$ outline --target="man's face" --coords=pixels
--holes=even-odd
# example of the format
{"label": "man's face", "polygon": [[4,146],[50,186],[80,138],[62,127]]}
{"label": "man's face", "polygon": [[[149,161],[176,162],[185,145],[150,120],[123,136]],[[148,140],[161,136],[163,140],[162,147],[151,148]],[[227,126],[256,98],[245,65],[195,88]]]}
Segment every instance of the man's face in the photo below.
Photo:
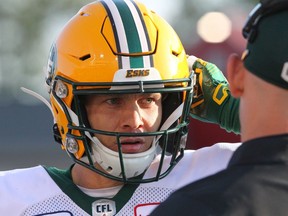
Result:
{"label": "man's face", "polygon": [[[94,129],[113,132],[132,133],[155,132],[160,126],[162,114],[162,95],[159,93],[150,93],[148,94],[118,94],[96,95],[87,97],[85,105],[89,122],[92,128]],[[154,137],[144,136],[137,137],[121,137],[120,139],[123,153],[136,153],[143,152],[150,148],[152,142]],[[116,151],[118,151],[117,141],[115,136],[110,136],[97,134],[97,138],[101,141],[101,143],[110,149]]]}

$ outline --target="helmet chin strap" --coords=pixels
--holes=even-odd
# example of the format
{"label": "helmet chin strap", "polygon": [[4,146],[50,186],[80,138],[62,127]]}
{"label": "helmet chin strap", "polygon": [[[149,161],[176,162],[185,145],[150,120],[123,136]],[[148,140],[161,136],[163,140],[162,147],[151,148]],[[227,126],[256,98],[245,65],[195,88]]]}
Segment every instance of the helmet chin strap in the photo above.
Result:
{"label": "helmet chin strap", "polygon": [[[85,131],[85,135],[91,140],[92,153],[92,157],[93,161],[98,163],[106,172],[114,176],[119,177],[123,177],[119,153],[108,148],[101,143],[98,138],[94,136],[92,137],[89,132]],[[151,147],[147,151],[139,153],[131,154],[124,153],[122,154],[125,177],[129,178],[137,176],[143,173],[150,165],[156,156],[157,152],[158,142],[162,135],[158,135],[153,141]],[[173,123],[179,119],[182,113],[183,108],[184,104],[182,102],[172,113],[163,124],[159,130],[167,130]],[[78,116],[67,106],[66,107],[73,122],[77,127],[79,124]],[[88,163],[87,157],[82,157],[81,160]]]}
{"label": "helmet chin strap", "polygon": [[[183,110],[184,103],[181,103],[171,114],[165,121],[162,125],[160,129],[161,132],[161,130],[165,130],[169,129],[170,126],[176,121],[180,118]],[[158,135],[155,141],[155,142],[159,142],[158,141],[162,136],[163,135]]]}
{"label": "helmet chin strap", "polygon": [[[114,176],[119,177],[123,177],[123,173],[122,170],[119,156],[119,152],[114,151],[108,148],[101,143],[97,137],[91,137],[90,133],[85,132],[86,135],[91,141],[93,156],[92,154],[93,161],[97,162],[106,172]],[[162,135],[159,135],[154,139],[150,148],[146,151],[139,153],[132,154],[122,153],[123,163],[126,178],[129,178],[137,176],[143,173],[150,165],[156,156],[157,152],[158,142]],[[160,130],[167,130],[174,122],[178,120],[182,113],[183,108],[184,104],[183,103],[178,107],[176,108],[163,124]]]}
{"label": "helmet chin strap", "polygon": [[[119,156],[119,153],[108,148],[101,143],[98,138],[94,136],[92,137],[90,133],[85,131],[85,135],[91,140],[92,150],[93,155],[92,156],[93,161],[98,163],[106,172],[114,176],[119,177],[123,177],[122,167]],[[139,175],[143,173],[150,165],[156,156],[157,152],[158,142],[162,135],[159,135],[154,139],[150,148],[146,151],[140,153],[130,154],[124,153],[122,154],[123,162],[123,166],[125,173],[125,178],[131,178]],[[184,104],[182,102],[172,113],[166,120],[161,127],[160,130],[167,130],[173,123],[179,119],[182,113],[183,108]],[[53,115],[52,109],[50,104],[44,97],[37,93],[24,87],[20,87],[22,91],[35,97],[44,103],[49,109]],[[69,113],[71,119],[74,125],[79,126],[79,122],[78,117],[69,107],[65,105]],[[87,163],[88,159],[86,156],[81,158],[82,161]]]}
{"label": "helmet chin strap", "polygon": [[152,162],[156,156],[156,147],[155,142],[147,151],[133,154],[122,153],[123,165],[123,173],[122,171],[121,164],[119,156],[119,152],[114,151],[108,148],[101,143],[95,135],[91,144],[92,145],[93,159],[95,161],[108,173],[114,176],[119,177],[123,177],[124,173],[126,178],[129,178],[137,176],[143,173],[149,166]]}

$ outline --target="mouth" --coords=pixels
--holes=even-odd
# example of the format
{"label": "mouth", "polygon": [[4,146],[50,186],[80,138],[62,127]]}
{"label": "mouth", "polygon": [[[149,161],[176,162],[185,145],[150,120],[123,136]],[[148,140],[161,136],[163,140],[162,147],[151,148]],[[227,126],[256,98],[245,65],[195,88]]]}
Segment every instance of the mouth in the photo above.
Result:
{"label": "mouth", "polygon": [[144,147],[145,145],[145,139],[143,138],[124,138],[126,139],[122,139],[121,142],[122,152],[125,153],[130,153],[130,154],[142,152],[146,150]]}

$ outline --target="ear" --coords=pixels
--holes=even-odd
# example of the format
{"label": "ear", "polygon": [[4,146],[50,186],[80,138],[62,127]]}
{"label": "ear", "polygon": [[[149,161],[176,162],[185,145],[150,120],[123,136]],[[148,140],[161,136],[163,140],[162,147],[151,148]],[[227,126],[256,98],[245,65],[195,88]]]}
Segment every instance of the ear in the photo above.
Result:
{"label": "ear", "polygon": [[244,71],[245,69],[242,61],[240,57],[236,54],[231,54],[228,59],[227,66],[227,76],[230,87],[231,94],[236,98],[239,98],[242,94],[244,90]]}

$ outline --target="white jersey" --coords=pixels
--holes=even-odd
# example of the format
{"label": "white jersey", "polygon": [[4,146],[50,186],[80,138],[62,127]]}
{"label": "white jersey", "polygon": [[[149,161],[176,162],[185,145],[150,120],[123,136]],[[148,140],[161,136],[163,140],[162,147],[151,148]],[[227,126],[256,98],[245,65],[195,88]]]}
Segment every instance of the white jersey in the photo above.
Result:
{"label": "white jersey", "polygon": [[[240,144],[219,143],[212,146],[203,148],[198,150],[186,150],[183,158],[176,166],[169,175],[159,181],[137,185],[126,185],[112,198],[97,198],[91,197],[82,192],[72,181],[67,175],[68,171],[64,171],[53,168],[45,168],[42,166],[38,166],[26,169],[20,169],[0,172],[0,215],[19,216],[81,216],[86,216],[90,215],[97,216],[108,216],[112,215],[123,216],[147,216],[161,202],[169,196],[172,192],[189,183],[219,171],[225,168],[233,153]],[[147,176],[153,175],[158,160],[156,158],[145,174]],[[164,165],[166,166],[170,161],[166,160]]]}

